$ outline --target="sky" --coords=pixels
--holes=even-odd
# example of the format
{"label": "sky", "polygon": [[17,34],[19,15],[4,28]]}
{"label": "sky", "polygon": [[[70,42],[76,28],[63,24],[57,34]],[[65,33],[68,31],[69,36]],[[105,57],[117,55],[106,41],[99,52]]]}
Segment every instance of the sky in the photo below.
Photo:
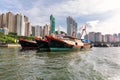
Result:
{"label": "sky", "polygon": [[49,18],[51,14],[55,17],[56,25],[56,30],[57,30],[59,26],[61,30],[66,32],[67,26],[66,18],[69,16],[71,16],[78,24],[78,32],[81,32],[81,30],[80,30],[83,25],[87,24],[87,28],[86,28],[88,32],[92,32],[90,31],[97,32],[102,32],[102,34],[109,34],[120,33],[120,0],[0,0],[0,14],[4,13],[9,12],[9,11],[15,13],[13,14],[20,13],[21,13],[29,17],[29,21],[31,22],[31,25],[38,25],[43,26],[46,24],[50,24],[50,20]]}

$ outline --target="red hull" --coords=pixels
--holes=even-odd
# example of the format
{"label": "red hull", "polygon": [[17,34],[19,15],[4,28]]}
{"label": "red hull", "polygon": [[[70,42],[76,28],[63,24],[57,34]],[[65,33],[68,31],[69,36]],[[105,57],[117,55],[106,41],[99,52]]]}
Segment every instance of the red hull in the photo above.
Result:
{"label": "red hull", "polygon": [[26,40],[22,39],[19,39],[19,42],[23,50],[24,49],[33,49],[31,50],[36,49],[37,49],[37,45],[35,41]]}

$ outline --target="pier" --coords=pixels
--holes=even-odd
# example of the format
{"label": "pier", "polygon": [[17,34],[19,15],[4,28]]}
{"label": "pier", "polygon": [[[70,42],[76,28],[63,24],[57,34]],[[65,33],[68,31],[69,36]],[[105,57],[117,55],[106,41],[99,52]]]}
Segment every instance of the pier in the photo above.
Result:
{"label": "pier", "polygon": [[19,44],[12,44],[0,43],[0,47],[5,47],[12,48],[17,47],[21,47],[21,45]]}

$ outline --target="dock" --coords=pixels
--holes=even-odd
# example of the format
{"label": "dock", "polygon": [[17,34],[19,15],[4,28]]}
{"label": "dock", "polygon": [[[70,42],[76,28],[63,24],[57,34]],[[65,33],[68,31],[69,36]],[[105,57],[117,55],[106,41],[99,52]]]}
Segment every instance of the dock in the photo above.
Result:
{"label": "dock", "polygon": [[0,44],[0,47],[6,47],[11,48],[18,47],[18,48],[22,46],[19,44]]}

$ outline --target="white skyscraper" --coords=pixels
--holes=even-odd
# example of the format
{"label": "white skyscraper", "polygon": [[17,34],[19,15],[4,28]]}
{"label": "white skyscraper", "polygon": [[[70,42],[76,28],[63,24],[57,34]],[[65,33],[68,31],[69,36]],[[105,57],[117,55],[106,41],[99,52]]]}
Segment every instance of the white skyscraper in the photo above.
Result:
{"label": "white skyscraper", "polygon": [[32,29],[36,31],[35,32],[33,31],[35,34],[35,36],[38,36],[43,37],[43,30],[42,26],[36,25],[38,26],[36,26]]}
{"label": "white skyscraper", "polygon": [[21,35],[24,36],[25,36],[25,24],[24,15],[22,14],[21,27]]}
{"label": "white skyscraper", "polygon": [[25,24],[24,15],[22,14],[17,14],[17,35],[21,36],[25,36]]}
{"label": "white skyscraper", "polygon": [[50,30],[50,26],[46,24],[43,28],[43,36],[49,35]]}
{"label": "white skyscraper", "polygon": [[17,14],[16,17],[16,21],[17,31],[17,35],[20,36],[21,36],[21,15]]}

